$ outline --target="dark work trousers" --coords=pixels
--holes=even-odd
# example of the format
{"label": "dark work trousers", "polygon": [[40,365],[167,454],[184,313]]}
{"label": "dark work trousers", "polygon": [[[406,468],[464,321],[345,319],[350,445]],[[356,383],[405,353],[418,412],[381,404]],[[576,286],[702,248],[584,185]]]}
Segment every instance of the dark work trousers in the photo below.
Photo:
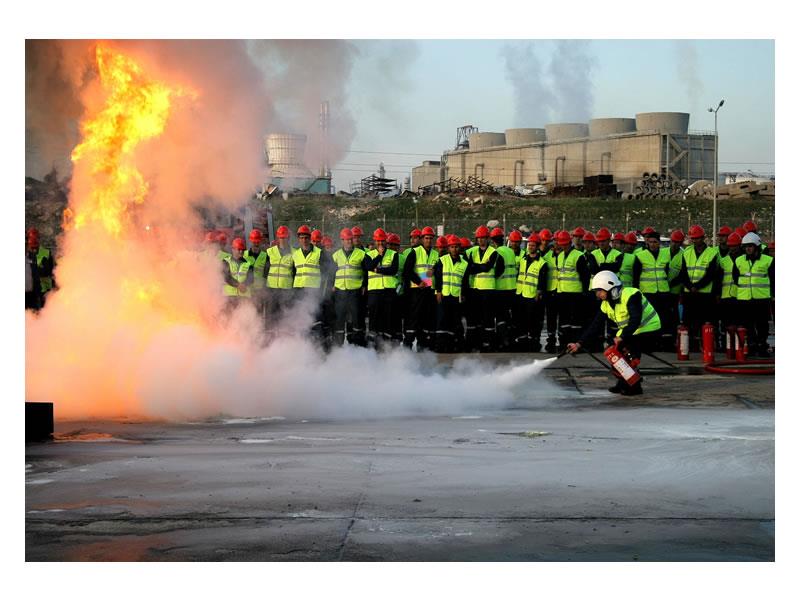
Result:
{"label": "dark work trousers", "polygon": [[347,339],[349,343],[357,345],[364,345],[364,330],[360,328],[358,324],[362,322],[361,307],[361,298],[362,294],[361,289],[351,290],[342,290],[338,289],[334,291],[335,322],[333,336],[333,340],[334,344],[341,346],[344,342],[346,332],[345,328],[347,325]]}
{"label": "dark work trousers", "polygon": [[477,351],[480,346],[482,324],[478,307],[478,300],[476,294],[476,290],[469,288],[466,289],[462,288],[462,312],[464,315],[466,323],[466,329],[464,337],[464,351],[469,352]]}
{"label": "dark work trousers", "polygon": [[456,352],[461,348],[462,342],[462,329],[461,318],[462,314],[460,301],[460,297],[450,296],[442,296],[441,302],[437,304],[436,334],[434,348],[435,352]]}
{"label": "dark work trousers", "polygon": [[701,346],[702,326],[707,322],[714,323],[715,319],[714,315],[715,311],[715,297],[710,293],[699,293],[683,292],[683,298],[684,310],[683,317],[683,321],[689,329],[690,343],[690,349],[698,352]]}
{"label": "dark work trousers", "polygon": [[495,340],[495,326],[496,304],[497,292],[494,290],[471,290],[471,301],[474,301],[475,306],[476,328],[476,340],[478,340],[478,348],[483,352],[496,351]]}
{"label": "dark work trousers", "polygon": [[366,336],[366,327],[367,305],[367,293],[358,296],[359,306],[360,304],[357,318],[358,320],[354,326],[361,332],[362,344],[363,346],[365,344]]}
{"label": "dark work trousers", "polygon": [[584,294],[579,292],[575,293],[564,292],[560,292],[556,294],[556,301],[558,309],[559,331],[559,343],[562,348],[567,344],[577,341],[582,329],[580,323],[580,318],[582,313],[585,300]]}
{"label": "dark work trousers", "polygon": [[555,291],[546,291],[544,294],[544,299],[546,315],[546,321],[547,337],[546,344],[553,347],[554,350],[557,342],[558,318],[559,313],[558,308],[558,304]]}
{"label": "dark work trousers", "polygon": [[521,294],[515,294],[512,313],[513,329],[515,337],[513,341],[515,345],[523,345],[527,348],[531,333],[528,326],[527,311],[527,304],[528,300],[523,298]]}
{"label": "dark work trousers", "polygon": [[750,355],[757,355],[766,356],[769,349],[767,341],[769,333],[769,323],[771,315],[771,299],[759,299],[757,300],[745,300],[737,301],[737,308],[743,326],[747,328],[748,351]]}
{"label": "dark work trousers", "polygon": [[408,301],[408,309],[404,341],[403,342],[406,347],[411,348],[415,338],[417,342],[417,349],[429,348],[433,331],[435,326],[435,301],[433,289],[429,288],[411,288],[407,289]]}
{"label": "dark work trousers", "polygon": [[403,339],[404,325],[406,315],[406,304],[407,292],[397,295],[396,290],[392,300],[391,316],[390,323],[392,341],[396,343],[401,343]]}
{"label": "dark work trousers", "polygon": [[372,290],[367,293],[367,307],[369,323],[369,327],[368,340],[378,348],[392,339],[392,310],[396,293],[394,288],[391,289]]}
{"label": "dark work trousers", "polygon": [[[725,299],[720,299],[718,306],[718,312],[721,329],[721,345],[718,347],[722,350],[726,350],[728,346],[727,331],[729,327],[737,328],[743,326],[739,306],[739,302],[734,298],[727,298]],[[730,342],[735,345],[735,339]]]}
{"label": "dark work trousers", "polygon": [[661,323],[660,342],[657,349],[666,352],[674,349],[675,337],[677,326],[673,312],[672,295],[667,291],[662,293],[644,293],[643,295],[653,307],[658,315]]}
{"label": "dark work trousers", "polygon": [[[640,360],[643,352],[650,353],[656,350],[661,342],[661,331],[656,331],[632,336],[620,345],[620,350],[626,356],[626,360],[631,359]],[[625,388],[632,389],[627,383],[618,373],[615,369],[612,369],[612,373]],[[640,381],[632,387],[640,386],[644,380],[643,376]]]}
{"label": "dark work trousers", "polygon": [[544,317],[545,303],[544,298],[537,300],[534,298],[526,299],[519,295],[520,305],[520,311],[524,313],[523,325],[520,330],[521,335],[518,339],[522,342],[520,349],[527,352],[538,352],[542,349],[541,342],[541,334]]}
{"label": "dark work trousers", "polygon": [[515,290],[495,290],[494,302],[496,311],[495,315],[497,336],[496,345],[496,350],[501,351],[508,350],[512,339],[513,323],[513,319],[512,310],[516,294]]}

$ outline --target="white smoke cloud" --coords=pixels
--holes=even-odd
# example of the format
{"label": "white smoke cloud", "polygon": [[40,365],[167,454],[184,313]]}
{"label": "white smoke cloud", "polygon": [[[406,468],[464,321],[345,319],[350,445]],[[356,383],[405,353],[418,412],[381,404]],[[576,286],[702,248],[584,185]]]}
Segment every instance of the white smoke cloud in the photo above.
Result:
{"label": "white smoke cloud", "polygon": [[687,100],[690,104],[690,108],[698,105],[705,90],[703,81],[699,74],[699,59],[696,44],[693,40],[678,40],[674,41],[677,58],[676,65],[678,79],[685,90]]}
{"label": "white smoke cloud", "polygon": [[592,73],[597,63],[590,53],[589,42],[584,40],[558,40],[555,45],[546,68],[542,64],[539,55],[542,46],[541,42],[526,41],[506,44],[500,51],[505,63],[506,77],[512,85],[515,109],[514,124],[521,127],[540,127],[551,122],[574,121],[585,121],[592,117],[594,102]]}

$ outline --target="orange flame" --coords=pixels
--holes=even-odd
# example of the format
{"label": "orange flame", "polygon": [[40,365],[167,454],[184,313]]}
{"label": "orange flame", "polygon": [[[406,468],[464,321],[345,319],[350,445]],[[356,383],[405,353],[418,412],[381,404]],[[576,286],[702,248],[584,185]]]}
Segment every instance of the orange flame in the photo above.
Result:
{"label": "orange flame", "polygon": [[81,205],[73,208],[72,223],[77,230],[91,221],[99,221],[112,236],[119,237],[129,217],[129,208],[144,201],[148,192],[148,185],[134,163],[134,152],[141,142],[160,135],[164,130],[170,110],[170,97],[188,94],[184,89],[171,87],[148,78],[131,58],[98,44],[96,48],[96,60],[102,87],[107,93],[105,108],[82,124],[83,141],[72,151],[72,162],[88,161],[93,182],[91,194],[81,200]]}

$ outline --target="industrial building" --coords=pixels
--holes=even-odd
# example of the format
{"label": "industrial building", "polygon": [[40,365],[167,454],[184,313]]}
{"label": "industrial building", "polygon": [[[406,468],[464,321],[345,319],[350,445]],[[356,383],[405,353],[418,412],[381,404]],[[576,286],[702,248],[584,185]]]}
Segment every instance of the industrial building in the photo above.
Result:
{"label": "industrial building", "polygon": [[331,189],[331,177],[327,166],[323,164],[320,175],[316,176],[306,167],[304,157],[307,137],[302,135],[283,133],[274,133],[266,136],[265,141],[265,153],[268,164],[271,170],[271,176],[265,187],[265,191],[268,184],[280,190],[322,194],[329,194]]}
{"label": "industrial building", "polygon": [[497,186],[527,186],[543,185],[549,188],[582,184],[587,177],[610,175],[620,192],[633,192],[644,173],[660,175],[689,184],[695,181],[713,179],[715,159],[715,136],[713,132],[689,131],[689,114],[676,112],[638,113],[635,118],[597,118],[585,123],[554,123],[541,128],[508,129],[504,132],[480,132],[469,125],[466,136],[458,136],[455,148],[444,153],[439,164],[434,161],[427,161],[412,169],[412,189],[416,190],[452,178],[464,180],[474,177]]}

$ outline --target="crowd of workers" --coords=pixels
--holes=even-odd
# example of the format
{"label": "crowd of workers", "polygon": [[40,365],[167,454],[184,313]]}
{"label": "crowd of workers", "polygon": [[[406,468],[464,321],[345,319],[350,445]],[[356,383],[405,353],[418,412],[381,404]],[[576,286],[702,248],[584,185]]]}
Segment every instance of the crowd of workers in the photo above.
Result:
{"label": "crowd of workers", "polygon": [[[759,357],[770,353],[767,341],[774,297],[774,244],[763,244],[754,222],[748,221],[734,231],[726,226],[719,228],[715,245],[708,245],[704,228],[693,224],[686,235],[679,229],[669,233],[669,245],[662,247],[660,233],[649,227],[642,231],[643,247],[635,233],[613,233],[605,227],[594,233],[577,226],[572,232],[543,230],[526,235],[480,226],[474,233],[474,241],[451,234],[437,237],[432,227],[411,230],[408,245],[402,252],[400,236],[377,228],[368,241],[359,227],[341,229],[339,249],[319,231],[303,225],[296,231],[298,246],[291,247],[288,227],[278,227],[275,241],[267,248],[261,231],[251,230],[249,249],[243,238],[235,238],[230,246],[213,231],[205,237],[223,263],[224,294],[232,306],[244,301],[254,302],[270,330],[288,308],[305,298],[316,308],[312,330],[326,348],[345,343],[380,348],[391,344],[443,352],[500,351],[557,352],[575,348],[600,349],[614,326],[626,331],[618,319],[626,320],[649,350],[674,351],[678,324],[688,326],[692,350],[698,350],[703,324],[712,323],[721,337],[729,325],[747,327],[751,353]],[[593,277],[611,272],[620,285],[593,286]],[[639,331],[642,320],[653,312],[660,323],[656,330]],[[608,303],[631,307],[621,318]],[[600,288],[609,293],[609,300],[600,299]]]}

